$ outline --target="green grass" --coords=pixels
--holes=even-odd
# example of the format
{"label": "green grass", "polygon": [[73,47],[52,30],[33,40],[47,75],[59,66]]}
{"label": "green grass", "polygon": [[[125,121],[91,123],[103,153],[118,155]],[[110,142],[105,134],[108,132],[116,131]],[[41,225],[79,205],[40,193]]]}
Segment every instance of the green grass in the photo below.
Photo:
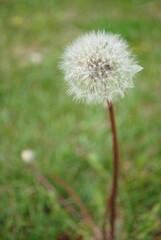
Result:
{"label": "green grass", "polygon": [[[138,76],[134,89],[129,91],[124,99],[116,102],[115,106],[120,147],[120,178],[118,204],[118,221],[121,225],[118,240],[161,240],[161,190],[160,186],[161,174],[160,162],[161,158],[161,150],[160,146],[161,138],[161,116],[160,112],[161,72],[160,64],[161,60],[161,50],[160,46],[161,32],[160,0],[148,1],[131,1],[93,0],[88,1],[76,0],[72,1],[66,0],[34,0],[1,0],[0,5],[0,69],[1,73],[0,88],[0,134],[1,138],[0,151],[0,240],[24,240],[57,239],[62,233],[70,232],[73,238],[76,232],[82,233],[86,240],[90,239],[90,233],[85,224],[81,224],[80,228],[76,227],[77,220],[70,217],[59,205],[55,194],[46,190],[37,180],[30,168],[26,167],[21,159],[21,153],[24,149],[31,148],[36,154],[36,163],[42,173],[50,179],[53,173],[57,174],[76,190],[93,214],[96,221],[101,225],[101,217],[103,213],[107,190],[110,191],[112,166],[111,137],[110,126],[107,113],[103,105],[92,107],[75,103],[65,94],[66,88],[62,75],[58,70],[58,64],[64,47],[76,37],[89,30],[102,29],[116,33],[120,33],[129,43],[144,69]],[[42,56],[42,61],[39,65],[32,62],[32,57],[35,52]],[[64,192],[59,187],[59,191]]]}

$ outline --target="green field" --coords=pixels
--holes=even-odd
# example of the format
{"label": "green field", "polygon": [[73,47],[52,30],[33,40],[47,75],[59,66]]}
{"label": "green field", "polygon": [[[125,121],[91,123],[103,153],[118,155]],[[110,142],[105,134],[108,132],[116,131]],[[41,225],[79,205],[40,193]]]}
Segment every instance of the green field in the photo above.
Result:
{"label": "green field", "polygon": [[[26,166],[21,159],[21,152],[26,149],[32,149],[35,153],[35,162],[40,171],[54,184],[52,175],[57,174],[76,190],[92,213],[97,225],[101,227],[101,220],[104,210],[106,194],[110,190],[112,177],[112,148],[109,117],[104,104],[93,107],[73,102],[71,97],[66,95],[66,87],[62,74],[58,69],[58,65],[65,46],[81,34],[91,30],[104,30],[116,33],[120,33],[128,42],[133,51],[138,57],[139,63],[144,69],[137,77],[134,88],[127,93],[125,98],[116,101],[115,106],[120,152],[120,176],[117,221],[117,240],[161,240],[161,116],[161,5],[161,1],[135,0],[108,0],[91,0],[87,1],[79,0],[45,0],[0,0],[0,126],[0,231],[0,240],[56,240],[68,232],[73,240],[77,234],[81,234],[85,240],[91,239],[91,232],[85,224],[79,222],[79,212],[75,217],[71,217],[58,203],[56,193],[49,191],[39,183],[30,167]],[[67,196],[62,188],[57,183],[56,188],[65,197],[67,202],[73,202]]]}

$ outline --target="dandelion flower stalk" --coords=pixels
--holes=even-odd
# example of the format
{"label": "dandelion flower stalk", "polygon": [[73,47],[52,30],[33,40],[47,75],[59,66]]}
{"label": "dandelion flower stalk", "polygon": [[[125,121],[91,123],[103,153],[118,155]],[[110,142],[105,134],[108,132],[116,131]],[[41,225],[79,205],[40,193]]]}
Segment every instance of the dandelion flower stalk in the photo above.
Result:
{"label": "dandelion flower stalk", "polygon": [[103,222],[104,220],[102,231],[103,239],[105,240],[109,237],[106,228],[107,218],[109,214],[111,231],[110,232],[110,240],[114,240],[115,238],[116,201],[118,182],[118,148],[116,130],[113,106],[112,104],[117,98],[124,97],[126,90],[134,87],[133,80],[134,75],[143,69],[137,62],[131,52],[128,48],[128,44],[117,34],[106,33],[105,31],[101,31],[95,32],[93,31],[82,36],[77,39],[70,45],[66,49],[62,58],[62,61],[60,65],[61,70],[63,70],[68,89],[67,93],[73,96],[73,99],[77,101],[82,101],[88,104],[92,105],[106,101],[108,105],[110,117],[112,134],[113,134],[113,180],[110,198],[109,199],[106,204],[105,212]]}
{"label": "dandelion flower stalk", "polygon": [[112,103],[111,103],[107,101],[109,111],[111,126],[112,133],[113,139],[113,180],[112,184],[111,193],[109,199],[107,197],[107,200],[104,217],[103,222],[103,235],[105,240],[107,239],[108,240],[108,234],[106,230],[107,217],[110,212],[110,225],[111,229],[109,239],[110,240],[114,239],[115,230],[115,226],[116,208],[116,202],[118,186],[119,165],[119,159],[118,146],[117,135],[114,110]]}

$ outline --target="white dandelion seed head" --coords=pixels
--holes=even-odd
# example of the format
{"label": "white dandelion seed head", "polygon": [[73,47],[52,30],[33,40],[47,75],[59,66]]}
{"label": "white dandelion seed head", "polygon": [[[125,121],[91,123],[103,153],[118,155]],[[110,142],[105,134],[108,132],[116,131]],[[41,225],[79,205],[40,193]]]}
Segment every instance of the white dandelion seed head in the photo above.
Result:
{"label": "white dandelion seed head", "polygon": [[30,163],[32,163],[35,158],[35,152],[33,150],[29,149],[26,149],[22,151],[21,154],[22,161],[29,164]]}
{"label": "white dandelion seed head", "polygon": [[74,100],[83,101],[89,104],[94,104],[102,102],[104,100],[111,102],[116,98],[120,96],[123,97],[126,89],[134,87],[132,77],[138,72],[142,70],[142,67],[138,65],[134,57],[128,49],[128,45],[119,35],[103,32],[91,32],[84,35],[80,37],[69,46],[65,50],[60,67],[63,71],[65,76],[65,80],[68,84],[69,89],[68,89],[67,93],[74,96]]}

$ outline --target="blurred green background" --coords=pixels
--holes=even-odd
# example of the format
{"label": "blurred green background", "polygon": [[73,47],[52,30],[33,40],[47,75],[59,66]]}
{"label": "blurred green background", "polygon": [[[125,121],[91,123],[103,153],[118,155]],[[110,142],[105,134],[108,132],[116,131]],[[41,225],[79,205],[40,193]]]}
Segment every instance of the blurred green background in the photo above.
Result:
{"label": "blurred green background", "polygon": [[[139,64],[145,68],[137,77],[135,81],[135,88],[127,93],[125,98],[116,102],[115,106],[120,152],[120,175],[117,222],[118,240],[157,240],[161,239],[161,134],[161,108],[160,104],[161,88],[161,0],[152,0],[115,0],[91,0],[87,1],[79,0],[44,0],[0,0],[0,124],[0,134],[1,138],[0,151],[0,240],[23,240],[58,239],[68,231],[74,240],[75,233],[81,233],[86,240],[90,239],[91,233],[84,223],[79,224],[78,216],[72,219],[58,203],[56,195],[43,187],[37,180],[31,169],[21,159],[22,152],[26,149],[30,149],[34,152],[36,165],[44,175],[54,183],[51,177],[55,173],[76,190],[91,211],[97,223],[101,227],[101,218],[103,214],[106,194],[110,189],[112,164],[111,137],[109,117],[104,105],[99,105],[92,107],[73,102],[71,97],[66,96],[66,86],[58,67],[64,47],[81,34],[94,29],[110,31],[114,33],[120,33],[128,42],[133,51],[138,56]],[[64,190],[57,185],[57,189],[65,196]],[[70,204],[72,199],[67,198]]]}

